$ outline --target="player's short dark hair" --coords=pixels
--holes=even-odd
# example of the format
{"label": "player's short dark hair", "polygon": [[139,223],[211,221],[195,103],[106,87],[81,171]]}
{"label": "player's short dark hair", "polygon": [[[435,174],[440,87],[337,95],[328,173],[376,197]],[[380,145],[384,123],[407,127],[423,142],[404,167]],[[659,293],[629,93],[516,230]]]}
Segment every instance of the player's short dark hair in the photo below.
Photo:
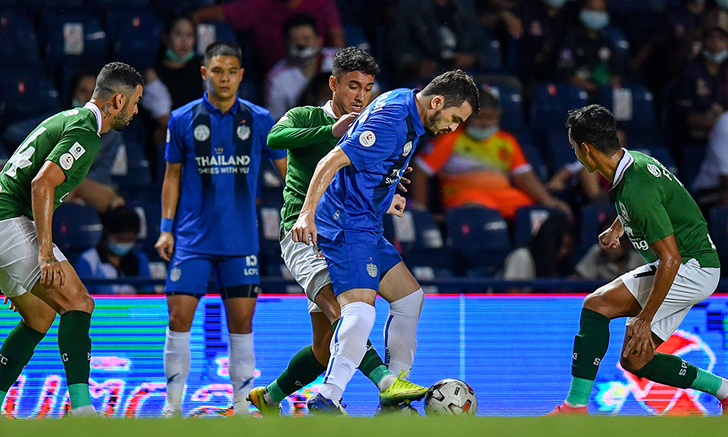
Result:
{"label": "player's short dark hair", "polygon": [[499,99],[490,91],[486,89],[479,89],[479,98],[480,110],[487,109],[493,109],[500,110],[500,106]]}
{"label": "player's short dark hair", "polygon": [[474,81],[472,76],[459,69],[441,74],[428,83],[420,93],[424,96],[433,96],[442,95],[445,99],[445,104],[444,109],[451,107],[460,107],[466,100],[470,105],[474,113],[478,113],[480,109],[478,88]]}
{"label": "player's short dark hair", "polygon": [[308,13],[301,13],[297,14],[294,14],[288,17],[283,23],[282,27],[283,37],[288,38],[291,31],[293,29],[300,26],[311,26],[314,31],[316,35],[319,35],[318,30],[318,24],[316,18],[312,15]]}
{"label": "player's short dark hair", "polygon": [[332,68],[332,73],[335,77],[339,78],[345,74],[356,71],[360,71],[371,76],[375,76],[380,72],[380,68],[375,58],[365,51],[355,46],[349,46],[338,51],[333,59]]}
{"label": "player's short dark hair", "polygon": [[218,41],[207,46],[205,50],[204,63],[208,67],[213,57],[218,56],[229,56],[238,58],[241,68],[243,64],[243,55],[241,47],[237,45],[225,42]]}
{"label": "player's short dark hair", "polygon": [[104,230],[107,234],[116,234],[128,232],[133,232],[134,234],[138,234],[140,229],[141,223],[139,216],[133,209],[122,205],[107,211],[103,214],[102,219]]}
{"label": "player's short dark hair", "polygon": [[579,145],[583,143],[587,143],[609,156],[612,155],[621,149],[617,134],[617,127],[613,114],[606,108],[597,104],[593,104],[581,108],[570,110],[567,117],[566,127],[571,130],[571,138]]}
{"label": "player's short dark hair", "polygon": [[96,85],[93,94],[93,98],[104,100],[109,98],[115,94],[120,92],[129,97],[135,90],[138,85],[144,86],[144,82],[139,72],[128,64],[121,62],[112,62],[105,65],[101,70],[96,79]]}

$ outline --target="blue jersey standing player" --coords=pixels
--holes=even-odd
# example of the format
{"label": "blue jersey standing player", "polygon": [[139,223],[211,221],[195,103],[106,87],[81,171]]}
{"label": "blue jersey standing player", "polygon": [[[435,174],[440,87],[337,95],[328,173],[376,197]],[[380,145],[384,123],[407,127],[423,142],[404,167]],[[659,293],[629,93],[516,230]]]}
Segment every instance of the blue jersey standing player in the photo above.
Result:
{"label": "blue jersey standing player", "polygon": [[230,340],[228,368],[233,388],[234,414],[240,415],[248,414],[247,394],[252,386],[255,362],[253,350],[252,318],[259,289],[257,216],[255,202],[260,161],[265,157],[271,158],[285,176],[285,151],[273,151],[266,146],[266,136],[275,122],[267,110],[237,97],[237,90],[243,76],[241,48],[225,43],[214,43],[207,47],[201,72],[208,89],[204,96],[172,112],[169,122],[166,154],[167,166],[163,185],[161,234],[155,246],[163,259],[170,261],[166,283],[169,321],[164,350],[164,366],[167,383],[168,402],[164,416],[181,415],[181,400],[190,365],[190,331],[197,304],[206,291],[208,282],[213,272],[225,306]]}
{"label": "blue jersey standing player", "polygon": [[384,333],[387,366],[392,373],[407,372],[411,369],[416,347],[416,330],[424,298],[422,289],[402,261],[397,251],[383,236],[382,219],[392,203],[396,187],[423,134],[427,133],[433,136],[453,131],[473,113],[479,111],[478,90],[471,76],[458,70],[445,73],[435,78],[422,90],[399,89],[383,94],[364,110],[335,148],[320,161],[311,180],[303,207],[292,231],[293,241],[317,244],[326,258],[336,297],[341,307],[341,318],[332,338],[331,355],[321,390],[307,402],[309,410],[315,413],[343,414],[340,400],[347,385],[366,351],[366,342],[375,320],[374,302],[377,292],[391,304]]}

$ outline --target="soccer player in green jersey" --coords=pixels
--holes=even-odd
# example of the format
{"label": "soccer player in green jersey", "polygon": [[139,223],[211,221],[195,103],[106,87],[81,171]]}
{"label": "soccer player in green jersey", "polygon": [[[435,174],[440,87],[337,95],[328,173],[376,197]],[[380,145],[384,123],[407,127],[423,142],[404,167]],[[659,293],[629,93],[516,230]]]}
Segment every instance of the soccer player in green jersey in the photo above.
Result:
{"label": "soccer player in green jersey", "polygon": [[623,368],[639,377],[674,387],[696,389],[716,396],[720,401],[724,415],[728,409],[728,381],[685,362],[680,357],[656,352],[656,348],[673,334],[692,306],[709,297],[716,289],[720,274],[720,263],[705,221],[695,202],[679,180],[654,158],[621,148],[617,138],[615,121],[611,112],[598,104],[569,111],[567,122],[570,143],[582,165],[590,172],[598,171],[611,182],[610,193],[615,203],[618,219],[598,237],[601,247],[617,247],[624,232],[647,264],[619,277],[586,297],[581,314],[579,333],[575,337],[572,359],[572,381],[566,401],[551,414],[586,414],[588,401],[600,363],[608,348],[610,319],[628,317],[620,363]]}
{"label": "soccer player in green jersey", "polygon": [[[290,109],[270,131],[267,144],[274,149],[288,149],[288,164],[283,207],[281,211],[282,223],[281,249],[285,263],[309,299],[309,309],[313,331],[313,344],[305,347],[294,356],[285,371],[267,387],[257,387],[251,390],[249,400],[265,415],[271,412],[277,413],[279,403],[287,396],[314,381],[326,368],[329,358],[329,347],[334,327],[341,316],[341,310],[334,294],[325,259],[316,246],[293,242],[290,231],[298,217],[315,168],[321,158],[331,151],[352,122],[370,101],[374,80],[379,68],[374,58],[359,48],[347,47],[336,54],[329,83],[333,98],[321,107],[306,106]],[[369,348],[358,368],[379,387],[382,406],[398,409],[401,403],[422,398],[428,389],[408,382],[403,375],[393,376],[369,342]],[[389,213],[401,216],[404,206],[404,198],[396,196]]]}
{"label": "soccer player in green jersey", "polygon": [[6,338],[0,349],[0,406],[6,394],[32,356],[35,348],[59,314],[58,344],[66,375],[72,415],[95,414],[89,395],[89,369],[91,350],[89,331],[94,302],[71,265],[52,241],[52,219],[54,210],[85,177],[101,145],[101,135],[112,129],[123,130],[137,112],[143,89],[143,80],[136,70],[124,63],[114,62],[104,66],[98,76],[92,99],[84,107],[64,111],[46,119],[24,140],[8,161],[0,174],[0,288],[22,319]]}

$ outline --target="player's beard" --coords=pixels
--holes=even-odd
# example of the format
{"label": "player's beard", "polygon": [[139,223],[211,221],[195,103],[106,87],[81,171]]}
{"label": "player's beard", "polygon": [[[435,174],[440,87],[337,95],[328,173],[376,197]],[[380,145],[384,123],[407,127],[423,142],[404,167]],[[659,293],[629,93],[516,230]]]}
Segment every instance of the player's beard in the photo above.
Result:
{"label": "player's beard", "polygon": [[446,132],[442,130],[436,130],[438,124],[441,118],[441,114],[442,110],[438,110],[428,119],[424,127],[427,134],[434,137]]}
{"label": "player's beard", "polygon": [[129,103],[127,102],[118,115],[114,117],[111,127],[113,130],[120,131],[128,126],[134,115],[127,111]]}

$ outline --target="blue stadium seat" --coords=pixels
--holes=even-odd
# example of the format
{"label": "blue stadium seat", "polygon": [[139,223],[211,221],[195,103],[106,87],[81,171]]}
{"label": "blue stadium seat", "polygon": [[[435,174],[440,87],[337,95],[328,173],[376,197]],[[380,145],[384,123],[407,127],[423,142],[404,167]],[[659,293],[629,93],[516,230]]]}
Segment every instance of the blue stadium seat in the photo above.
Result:
{"label": "blue stadium seat", "polygon": [[[602,87],[600,95],[600,103],[609,109],[614,113],[616,121],[623,124],[627,132],[647,132],[656,130],[656,118],[654,104],[654,97],[650,90],[644,86],[635,84],[623,84],[622,89],[617,89],[607,86]],[[614,99],[618,93],[622,93],[624,100],[625,107],[615,107]]]}
{"label": "blue stadium seat", "polygon": [[125,139],[124,143],[126,151],[127,161],[127,174],[123,176],[112,176],[114,182],[119,188],[121,192],[125,194],[130,191],[134,191],[139,188],[151,185],[151,177],[149,163],[146,157],[143,145],[135,141],[129,141]]}
{"label": "blue stadium seat", "polygon": [[154,64],[160,44],[163,24],[152,12],[138,12],[119,10],[110,10],[106,15],[106,26],[108,37],[112,50],[114,60],[125,62],[142,72]]}
{"label": "blue stadium seat", "polygon": [[190,13],[202,7],[215,4],[215,0],[154,0],[154,7],[155,13],[159,16],[166,16],[174,14],[186,13]]}
{"label": "blue stadium seat", "polygon": [[204,55],[204,51],[207,45],[217,41],[239,44],[236,34],[228,24],[224,22],[212,22],[210,23],[199,23],[197,26],[197,53],[200,57]]}
{"label": "blue stadium seat", "polygon": [[480,84],[485,90],[489,91],[498,98],[502,110],[501,127],[509,132],[526,129],[522,97],[522,86],[517,77],[505,75],[485,75],[476,78],[476,83]]}
{"label": "blue stadium seat", "polygon": [[48,115],[60,111],[61,107],[58,98],[58,93],[53,84],[46,76],[44,69],[35,68],[0,69],[0,108],[0,126],[4,127],[14,122],[31,118],[37,116]]}
{"label": "blue stadium seat", "polygon": [[32,9],[56,9],[56,11],[60,9],[79,8],[83,6],[85,0],[22,0],[22,5],[27,8]]}
{"label": "blue stadium seat", "polygon": [[[626,36],[622,30],[614,26],[608,26],[600,32],[610,40],[613,45],[614,51],[614,56],[617,61],[617,64],[626,67],[629,56],[629,51],[630,45]],[[625,71],[617,71],[615,74],[624,75]]]}
{"label": "blue stadium seat", "polygon": [[580,239],[576,255],[578,260],[594,244],[598,242],[599,229],[600,223],[610,216],[616,216],[616,212],[614,206],[605,204],[606,205],[588,205],[581,208],[581,226]]}
{"label": "blue stadium seat", "polygon": [[38,46],[36,36],[31,23],[22,11],[14,10],[5,10],[0,12],[0,65],[5,66],[20,66],[37,63],[39,60]]}
{"label": "blue stadium seat", "polygon": [[75,12],[61,12],[57,10],[44,10],[41,17],[41,26],[40,35],[41,43],[44,47],[45,59],[54,65],[62,65],[67,62],[84,62],[88,61],[97,63],[101,61],[105,62],[108,58],[108,50],[106,34],[99,21],[95,16],[88,12],[83,11]]}
{"label": "blue stadium seat", "polygon": [[431,249],[435,250],[440,249],[444,246],[442,233],[436,224],[432,216],[428,211],[413,209],[406,209],[402,218],[391,215],[385,215],[383,222],[384,234],[387,240],[400,247],[402,251],[403,255],[412,252],[418,252],[424,249]]}
{"label": "blue stadium seat", "polygon": [[571,146],[568,140],[568,131],[565,127],[548,131],[546,135],[546,156],[549,163],[552,174],[554,173],[564,166],[573,162],[577,159]]}
{"label": "blue stadium seat", "polygon": [[515,224],[514,247],[520,247],[527,243],[530,238],[537,232],[541,225],[555,210],[547,207],[536,205],[519,208],[516,212],[515,217]]}
{"label": "blue stadium seat", "polygon": [[722,206],[718,206],[711,209],[709,215],[709,229],[710,235],[716,247],[722,265],[728,265],[728,207]]}
{"label": "blue stadium seat", "polygon": [[502,73],[504,68],[501,46],[501,44],[499,40],[493,36],[489,29],[483,27],[482,29],[484,42],[481,54],[485,65],[481,65],[481,70],[491,73]]}
{"label": "blue stadium seat", "polygon": [[547,181],[549,176],[549,171],[547,166],[544,162],[540,152],[532,143],[522,142],[520,138],[516,136],[519,141],[522,150],[527,160],[532,167],[535,175],[543,182]]}
{"label": "blue stadium seat", "polygon": [[355,46],[367,52],[371,52],[371,45],[369,41],[361,27],[357,25],[351,24],[344,24],[343,27],[346,43],[347,46]]}
{"label": "blue stadium seat", "polygon": [[76,258],[84,251],[89,248],[96,246],[99,242],[102,236],[103,227],[95,210],[90,206],[71,203],[63,203],[55,210],[53,218],[53,241],[68,258],[71,263],[75,262]]}
{"label": "blue stadium seat", "polygon": [[258,185],[259,192],[258,197],[260,197],[262,204],[273,205],[282,205],[283,201],[282,195],[284,183],[278,170],[272,162],[268,159],[262,159],[260,165]]}
{"label": "blue stadium seat", "polygon": [[707,145],[703,144],[690,144],[681,147],[682,155],[682,165],[679,176],[681,181],[688,190],[690,190],[693,182],[700,170],[704,158]]}
{"label": "blue stadium seat", "polygon": [[161,259],[154,247],[160,235],[160,227],[162,214],[161,209],[161,202],[143,201],[131,201],[126,205],[135,210],[139,216],[141,224],[140,229],[138,243],[141,247],[142,251],[149,256],[151,261],[157,261]]}
{"label": "blue stadium seat", "polygon": [[534,99],[531,107],[530,124],[531,128],[542,131],[563,128],[569,110],[581,107],[588,104],[588,93],[582,89],[563,83],[547,82],[545,83],[539,83],[534,86]]}
{"label": "blue stadium seat", "polygon": [[457,265],[453,266],[458,274],[462,274],[469,269],[483,267],[489,267],[493,272],[500,265],[510,251],[511,247],[507,224],[497,210],[483,207],[461,207],[447,210],[447,246],[453,250]]}
{"label": "blue stadium seat", "polygon": [[[440,248],[438,249],[420,249],[403,255],[403,260],[408,269],[418,281],[424,281],[428,280],[454,277],[453,264],[454,260],[452,251],[446,248]],[[423,286],[424,293],[456,293],[460,291],[458,286]]]}
{"label": "blue stadium seat", "polygon": [[280,264],[282,263],[281,256],[281,251],[279,241],[279,236],[281,219],[280,214],[282,203],[267,203],[259,205],[257,209],[258,225],[258,233],[260,248],[258,259],[260,272],[271,272],[271,274],[281,271]]}

